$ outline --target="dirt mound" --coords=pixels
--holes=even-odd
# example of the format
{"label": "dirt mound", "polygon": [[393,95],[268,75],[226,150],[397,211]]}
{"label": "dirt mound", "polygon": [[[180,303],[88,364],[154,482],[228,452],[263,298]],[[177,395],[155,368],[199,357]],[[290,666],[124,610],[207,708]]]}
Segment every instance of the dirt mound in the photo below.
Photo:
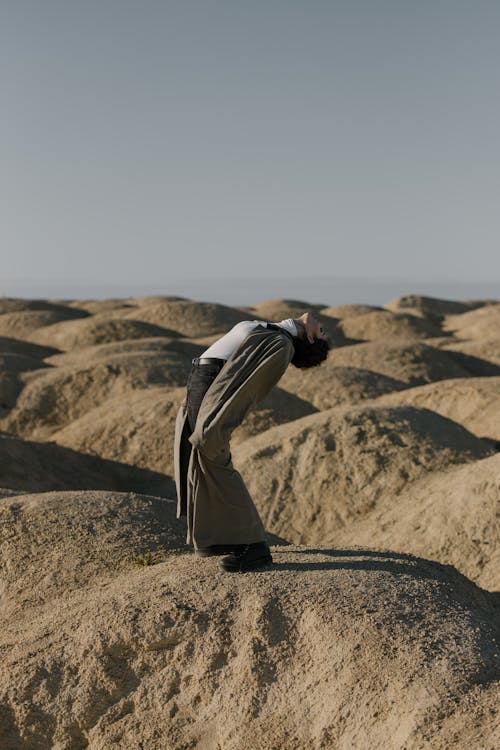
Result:
{"label": "dirt mound", "polygon": [[42,347],[12,338],[0,337],[0,421],[14,408],[18,397],[23,388],[23,374],[32,371],[40,371],[50,366],[42,358],[58,350]]}
{"label": "dirt mound", "polygon": [[460,315],[455,315],[447,317],[444,325],[444,329],[463,339],[490,339],[500,337],[500,303],[485,306]]}
{"label": "dirt mound", "polygon": [[338,531],[336,544],[368,544],[384,548],[389,544],[392,549],[415,554],[421,554],[453,565],[483,587],[498,591],[500,584],[500,528],[498,522],[498,506],[500,495],[500,453],[467,465],[427,475],[402,492],[397,499],[390,497],[383,498],[376,508],[359,523]]}
{"label": "dirt mound", "polygon": [[421,343],[414,343],[391,341],[375,341],[337,348],[331,351],[329,355],[329,361],[332,365],[365,369],[376,372],[412,385],[417,385],[448,378],[467,377],[472,373],[457,363],[454,352],[446,352]]}
{"label": "dirt mound", "polygon": [[161,300],[163,301],[142,304],[124,316],[125,318],[148,322],[161,327],[171,329],[186,337],[200,337],[216,333],[224,333],[237,323],[248,318],[241,311],[219,304],[186,300]]}
{"label": "dirt mound", "polygon": [[408,406],[390,407],[375,406],[331,409],[272,429],[237,446],[234,452],[234,462],[246,481],[267,528],[293,542],[302,543],[329,542],[335,540],[337,530],[362,518],[384,498],[395,496],[424,474],[455,464],[485,457],[493,452],[491,446],[455,423],[431,411]]}
{"label": "dirt mound", "polygon": [[49,367],[43,360],[25,355],[16,353],[0,353],[0,372],[20,372]]}
{"label": "dirt mound", "polygon": [[89,300],[74,300],[69,303],[71,306],[85,311],[92,315],[113,312],[127,312],[135,307],[135,301],[131,298],[117,298],[113,299]]}
{"label": "dirt mound", "polygon": [[305,396],[300,397],[276,386],[262,401],[255,406],[242,423],[233,433],[233,444],[237,444],[254,435],[262,433],[274,426],[288,423],[318,411]]}
{"label": "dirt mound", "polygon": [[86,347],[78,347],[70,351],[53,355],[45,360],[48,364],[57,366],[66,365],[73,365],[92,362],[106,361],[116,355],[160,352],[167,352],[176,353],[191,361],[193,357],[198,356],[206,347],[185,339],[164,337],[147,338],[129,339]]}
{"label": "dirt mound", "polygon": [[500,366],[500,339],[496,338],[492,339],[487,339],[467,341],[462,340],[458,341],[452,339],[443,344],[443,348],[477,358],[490,363]]}
{"label": "dirt mound", "polygon": [[[280,381],[280,386],[288,391],[309,402],[319,410],[323,411],[334,407],[355,403],[407,388],[407,384],[381,374],[368,370],[351,367],[340,367],[328,362],[318,367],[302,370],[293,366],[289,367]],[[329,358],[334,359],[336,353],[332,353]]]}
{"label": "dirt mound", "polygon": [[379,399],[377,403],[387,405],[400,405],[405,404],[430,409],[460,424],[479,437],[485,437],[500,441],[500,377],[488,377],[484,378],[451,379],[405,390],[404,392],[387,395]]}
{"label": "dirt mound", "polygon": [[149,305],[166,302],[187,301],[191,301],[187,298],[175,295],[147,295],[147,296],[131,298],[131,302],[136,306],[140,306]]}
{"label": "dirt mound", "polygon": [[73,320],[87,315],[86,312],[72,308],[67,307],[59,310],[30,310],[8,313],[0,315],[0,336],[3,336],[22,339],[28,337],[37,329],[57,323],[64,320]]}
{"label": "dirt mound", "polygon": [[47,372],[34,373],[34,377],[25,376],[26,383],[18,399],[15,407],[2,422],[2,429],[18,435],[40,439],[48,437],[51,433],[83,415],[109,398],[120,396],[126,400],[131,391],[160,385],[178,387],[185,385],[190,367],[190,362],[186,357],[173,352],[140,352],[126,353],[107,357],[105,361],[82,363],[71,366],[50,368]]}
{"label": "dirt mound", "polygon": [[[175,388],[150,388],[129,394],[126,399],[120,396],[110,399],[72,422],[61,430],[52,434],[50,438],[57,443],[87,453],[95,453],[102,457],[142,467],[173,474],[173,447],[176,413],[186,393],[185,387]],[[236,444],[270,427],[300,418],[315,411],[311,404],[276,387],[248,416],[234,432],[232,441]]]}
{"label": "dirt mound", "polygon": [[485,303],[470,301],[455,301],[419,295],[406,295],[393,300],[384,306],[388,309],[397,312],[408,312],[415,315],[420,315],[431,319],[440,320],[447,315],[461,314],[480,306]]}
{"label": "dirt mound", "polygon": [[0,337],[0,353],[5,354],[17,354],[33,358],[43,359],[59,352],[58,350],[52,347],[40,346],[36,344],[22,340],[6,337]]}
{"label": "dirt mound", "polygon": [[[406,556],[355,550],[280,548],[275,569],[248,576],[220,574],[215,560],[198,560],[191,555],[173,554],[157,565],[141,567],[132,563],[110,578],[103,552],[90,550],[96,562],[86,588],[68,593],[32,608],[28,604],[14,618],[8,605],[0,633],[3,656],[0,683],[3,747],[102,748],[116,747],[241,749],[255,747],[277,750],[352,748],[362,750],[431,747],[435,750],[495,747],[498,736],[491,718],[498,692],[498,631],[494,599],[451,568]],[[83,556],[76,543],[88,544],[89,532],[76,515],[67,559],[72,569]],[[90,508],[97,535],[105,525],[113,549],[117,547],[112,513],[102,515]],[[151,500],[136,498],[138,523],[144,515],[154,534],[157,507],[139,508]],[[126,519],[127,502],[115,504],[118,522],[124,518],[124,549],[133,527]],[[39,565],[43,544],[25,551],[25,567]],[[48,558],[58,566],[57,552]],[[50,507],[57,522],[56,503]],[[29,498],[20,505],[37,502]]]}
{"label": "dirt mound", "polygon": [[175,501],[151,496],[101,491],[61,491],[22,495],[0,502],[0,556],[4,597],[24,606],[38,606],[59,595],[85,587],[94,579],[111,577],[121,570],[130,568],[135,556],[147,549],[156,554],[185,546],[185,525],[176,519]]}
{"label": "dirt mound", "polygon": [[350,318],[345,318],[340,322],[339,327],[347,338],[355,340],[402,339],[410,340],[442,335],[441,329],[429,322],[412,315],[396,314],[386,310],[376,310],[365,314],[360,314]]}
{"label": "dirt mound", "polygon": [[94,453],[104,458],[158,471],[173,475],[173,444],[176,414],[181,402],[185,395],[185,388],[160,388],[156,387],[132,392],[125,398],[119,396],[105,401],[51,436],[56,443],[86,453]]}
{"label": "dirt mound", "polygon": [[79,311],[74,311],[71,303],[53,302],[41,299],[34,299],[14,298],[0,297],[0,315],[29,311],[47,311],[57,313],[71,317],[80,317],[87,313]]}
{"label": "dirt mound", "polygon": [[31,442],[0,433],[0,487],[26,492],[74,489],[104,489],[122,491],[132,491],[168,497],[174,496],[175,490],[172,478],[163,474],[115,462],[105,460],[97,456],[84,455],[72,450],[50,443]]}
{"label": "dirt mound", "polygon": [[383,309],[377,306],[358,304],[346,304],[344,305],[340,305],[327,307],[320,310],[323,315],[337,319],[352,318],[359,315],[363,315]]}
{"label": "dirt mound", "polygon": [[0,371],[0,420],[6,417],[15,405],[18,397],[23,387],[23,383],[19,372],[7,371]]}
{"label": "dirt mound", "polygon": [[260,319],[274,321],[280,321],[284,319],[300,317],[304,313],[309,311],[318,312],[325,306],[320,304],[314,304],[300,300],[288,299],[276,299],[264,301],[248,307],[244,309],[249,313],[249,319]]}
{"label": "dirt mound", "polygon": [[30,338],[40,344],[46,344],[64,350],[70,350],[81,347],[85,347],[113,342],[143,338],[149,338],[157,336],[164,337],[178,337],[178,333],[152,324],[140,321],[117,318],[112,319],[91,317],[79,320],[61,322],[36,330]]}

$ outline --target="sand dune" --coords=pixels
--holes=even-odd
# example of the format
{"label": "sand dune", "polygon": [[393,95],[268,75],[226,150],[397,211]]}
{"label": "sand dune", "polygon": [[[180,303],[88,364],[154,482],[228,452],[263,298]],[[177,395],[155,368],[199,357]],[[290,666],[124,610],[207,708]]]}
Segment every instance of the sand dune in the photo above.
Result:
{"label": "sand dune", "polygon": [[475,462],[426,475],[403,491],[395,501],[393,497],[383,498],[376,508],[355,526],[339,529],[336,539],[337,545],[368,544],[383,547],[389,544],[392,549],[448,561],[482,587],[498,591],[500,584],[500,528],[498,522],[498,514],[500,499],[500,453]]}
{"label": "sand dune", "polygon": [[79,347],[85,347],[113,342],[158,336],[165,337],[177,337],[178,333],[146,322],[116,318],[97,318],[93,316],[85,319],[60,322],[38,329],[30,336],[30,340],[64,350],[69,350]]}
{"label": "sand dune", "polygon": [[151,386],[164,385],[177,387],[184,385],[190,368],[190,360],[174,352],[140,352],[110,355],[106,360],[52,368],[45,372],[34,373],[33,377],[27,380],[14,408],[0,423],[1,428],[20,436],[28,436],[38,439],[49,436],[52,432],[78,418],[111,397],[124,396],[131,391]]}
{"label": "sand dune", "polygon": [[[72,522],[67,559],[84,565],[76,580],[63,573],[65,595],[38,604],[36,590],[12,623],[10,595],[0,637],[4,655],[0,679],[3,745],[29,742],[30,747],[146,747],[150,750],[190,747],[236,750],[252,746],[277,750],[306,747],[359,749],[425,747],[447,749],[458,731],[466,743],[473,736],[477,747],[493,747],[498,737],[490,720],[496,697],[493,679],[498,672],[497,627],[493,599],[448,567],[403,555],[365,551],[339,553],[332,549],[280,548],[275,570],[247,576],[221,576],[213,563],[174,553],[155,566],[141,567],[125,561],[125,553],[160,534],[169,513],[150,498],[109,498],[101,511],[94,498],[77,500],[81,512],[63,516]],[[32,518],[43,529],[43,504],[55,519],[58,501],[42,498],[19,498],[19,520]],[[22,547],[24,574],[45,559],[44,551],[59,547],[50,528],[46,543],[34,540]],[[117,552],[108,566],[104,548],[98,548],[80,518],[89,505],[91,527]],[[50,554],[46,563],[56,579],[65,560]],[[34,574],[38,590],[44,589],[39,573]],[[80,551],[88,544],[90,561]],[[115,531],[121,527],[121,548]]]}
{"label": "sand dune", "polygon": [[235,429],[232,436],[232,444],[237,444],[256,434],[260,434],[274,426],[288,423],[301,418],[317,411],[316,407],[304,396],[300,397],[276,386],[265,398],[252,409],[240,426]]}
{"label": "sand dune", "polygon": [[324,411],[272,429],[245,442],[234,450],[234,462],[246,481],[267,528],[295,543],[334,542],[337,530],[362,518],[386,497],[394,497],[425,473],[435,471],[449,465],[483,458],[493,452],[491,445],[482,441],[457,424],[429,410],[408,406],[391,407],[359,406]]}
{"label": "sand dune", "polygon": [[68,307],[54,310],[53,309],[41,310],[27,310],[3,314],[0,315],[0,336],[3,336],[22,339],[28,337],[37,329],[57,323],[66,320],[73,320],[87,315],[87,313],[73,308]]}
{"label": "sand dune", "polygon": [[[122,395],[109,399],[58,431],[51,434],[51,439],[57,443],[87,453],[95,453],[105,458],[123,462],[173,475],[173,444],[176,413],[185,395],[185,388],[171,388],[157,387],[131,392],[125,400]],[[233,443],[237,444],[273,426],[297,419],[315,411],[311,404],[276,387],[248,416],[234,432]]]}
{"label": "sand dune", "polygon": [[475,357],[493,364],[500,366],[500,339],[495,338],[493,339],[469,340],[448,340],[443,344],[443,348]]}
{"label": "sand dune", "polygon": [[461,314],[480,307],[485,303],[481,301],[455,301],[419,295],[406,295],[393,300],[385,305],[386,308],[395,312],[409,312],[415,315],[419,315],[437,320],[442,320],[444,316],[450,315]]}
{"label": "sand dune", "polygon": [[365,314],[361,314],[343,319],[339,325],[346,338],[355,340],[402,339],[408,340],[426,338],[442,335],[441,329],[429,322],[412,315],[396,314],[386,310],[377,310]]}
{"label": "sand dune", "polygon": [[53,302],[42,299],[29,299],[0,297],[0,316],[5,314],[21,312],[38,311],[51,312],[65,316],[74,318],[81,317],[87,313],[81,305],[77,306],[81,309],[73,310],[73,305],[70,303]]}
{"label": "sand dune", "polygon": [[120,311],[124,312],[133,309],[136,305],[136,298],[125,299],[127,298],[107,298],[109,299],[91,300],[72,300],[68,305],[87,312],[92,315],[98,315],[104,313],[109,313],[115,311]]}
{"label": "sand dune", "polygon": [[185,394],[185,388],[171,388],[157,387],[133,391],[125,398],[121,395],[108,399],[51,435],[51,439],[58,444],[86,453],[94,453],[105,458],[173,475],[173,443],[176,413]]}
{"label": "sand dune", "polygon": [[9,414],[9,413],[14,407],[18,397],[23,387],[22,381],[18,372],[6,371],[0,371],[0,421]]}
{"label": "sand dune", "polygon": [[[176,520],[174,501],[151,496],[101,491],[60,491],[18,495],[0,502],[0,526],[10,525],[10,533],[2,538],[0,554],[2,560],[4,605],[30,607],[43,605],[62,594],[85,588],[94,580],[111,578],[120,572],[130,569],[134,556],[148,549],[157,554],[185,546],[185,532],[183,524]],[[2,607],[3,617],[8,615]]]}
{"label": "sand dune", "polygon": [[410,385],[422,384],[448,378],[467,377],[471,373],[457,362],[457,355],[453,352],[446,352],[419,342],[379,341],[374,341],[334,349],[330,352],[328,361],[333,365],[338,366],[366,369],[406,383]]}
{"label": "sand dune", "polygon": [[373,371],[352,367],[335,366],[335,353],[331,353],[328,361],[319,367],[303,370],[297,368],[289,367],[280,381],[280,386],[299,397],[308,401],[319,410],[325,410],[338,406],[357,403],[363,400],[377,397],[383,394],[407,388],[407,384]]}
{"label": "sand dune", "polygon": [[0,337],[0,353],[7,354],[18,354],[34,358],[43,359],[57,353],[59,351],[52,347],[42,346],[22,340],[6,337]]}
{"label": "sand dune", "polygon": [[128,319],[139,320],[176,331],[182,336],[191,337],[199,337],[216,333],[224,333],[235,323],[248,318],[241,311],[222,305],[212,303],[196,302],[189,300],[162,300],[141,305],[129,312],[124,317]]}
{"label": "sand dune", "polygon": [[383,309],[377,306],[360,304],[347,304],[343,305],[340,305],[323,308],[320,311],[323,315],[337,319],[352,318],[361,315],[363,315]]}
{"label": "sand dune", "polygon": [[0,432],[0,487],[25,492],[42,492],[52,490],[79,489],[103,489],[141,492],[164,496],[168,496],[175,492],[172,478],[164,474],[105,460],[98,456],[85,455],[51,443],[22,440]]}
{"label": "sand dune", "polygon": [[[111,300],[0,300],[0,458],[0,750],[106,750],[110,747],[155,750],[303,750],[492,750],[500,745],[500,729],[493,715],[500,695],[498,678],[500,534],[498,526],[500,495],[499,411],[500,395],[499,303],[488,301],[453,302],[411,294],[381,307],[359,304],[326,307],[297,300],[271,300],[240,309],[165,295]],[[176,519],[172,459],[174,423],[193,358],[241,319],[296,317],[306,310],[316,310],[334,345],[326,364],[310,370],[288,369],[281,381],[234,432],[231,450],[267,526],[271,545],[287,539],[305,546],[274,546],[272,569],[247,575],[222,574],[214,558],[195,558],[185,543],[185,521]]]}
{"label": "sand dune", "polygon": [[430,409],[460,424],[479,437],[485,437],[492,438],[500,442],[500,377],[449,379],[423,386],[408,389],[400,393],[392,393],[380,398],[377,403],[388,405],[406,404]]}
{"label": "sand dune", "polygon": [[500,303],[487,305],[459,316],[448,316],[444,324],[444,329],[452,332],[457,336],[464,339],[479,339],[500,337]]}
{"label": "sand dune", "polygon": [[23,372],[31,370],[36,370],[50,366],[38,358],[35,358],[24,354],[12,353],[0,353],[0,370],[2,373],[9,372]]}
{"label": "sand dune", "polygon": [[92,346],[78,347],[67,352],[59,352],[45,359],[46,363],[55,366],[77,365],[82,363],[105,361],[116,355],[128,354],[135,355],[139,353],[172,352],[181,355],[190,361],[194,357],[199,355],[204,348],[188,339],[156,336],[152,338],[142,338],[121,340]]}

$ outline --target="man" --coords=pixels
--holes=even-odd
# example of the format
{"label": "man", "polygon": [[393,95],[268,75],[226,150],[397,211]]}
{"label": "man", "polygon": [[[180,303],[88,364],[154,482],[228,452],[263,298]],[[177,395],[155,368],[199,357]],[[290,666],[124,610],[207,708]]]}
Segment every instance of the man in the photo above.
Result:
{"label": "man", "polygon": [[250,409],[268,393],[283,375],[289,363],[302,368],[316,366],[327,358],[329,346],[327,336],[314,316],[309,312],[296,319],[289,319],[276,323],[256,320],[240,322],[193,361],[187,384],[186,396],[177,414],[174,445],[175,478],[178,498],[177,517],[187,516],[187,543],[193,543],[197,556],[227,555],[219,562],[222,570],[243,572],[272,564],[272,559],[261,519],[241,476],[232,465],[229,442],[232,431],[240,424]]}

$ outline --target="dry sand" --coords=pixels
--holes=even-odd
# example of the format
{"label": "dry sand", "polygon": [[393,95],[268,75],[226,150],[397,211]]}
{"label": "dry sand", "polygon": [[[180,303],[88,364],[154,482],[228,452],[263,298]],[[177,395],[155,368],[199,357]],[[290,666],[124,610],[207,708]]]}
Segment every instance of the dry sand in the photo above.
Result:
{"label": "dry sand", "polygon": [[459,316],[455,315],[447,317],[443,328],[462,338],[475,340],[480,339],[499,337],[500,333],[500,303],[487,305]]}
{"label": "dry sand", "polygon": [[407,312],[434,320],[441,320],[447,315],[452,315],[461,314],[488,304],[488,301],[454,301],[418,295],[407,295],[393,300],[384,306],[388,309],[397,312]]}
{"label": "dry sand", "polygon": [[[4,584],[1,637],[2,747],[101,748],[248,748],[432,748],[436,750],[460,746],[494,748],[499,737],[493,723],[499,632],[494,599],[452,568],[390,551],[286,547],[274,548],[275,566],[270,570],[240,577],[219,574],[214,560],[201,561],[174,549],[179,542],[169,504],[149,497],[90,493],[52,494],[3,499],[2,508],[12,518],[5,553],[10,568]],[[162,545],[156,566],[140,566],[133,561],[145,545]],[[69,532],[58,538],[54,528]]]}
{"label": "dry sand", "polygon": [[444,351],[423,343],[387,340],[376,341],[341,347],[330,352],[329,361],[336,366],[346,366],[367,369],[407,383],[409,385],[417,385],[450,378],[468,377],[472,375],[495,375],[500,374],[499,368],[478,358],[467,356],[458,351]]}
{"label": "dry sand", "polygon": [[111,397],[124,396],[131,391],[160,385],[177,386],[184,385],[190,368],[190,358],[175,352],[157,352],[148,350],[122,353],[111,355],[104,360],[83,362],[70,366],[53,367],[48,370],[36,371],[25,377],[25,384],[13,409],[0,423],[1,428],[20,436],[29,436],[39,439],[70,423]]}
{"label": "dry sand", "polygon": [[175,337],[179,335],[175,332],[146,322],[116,318],[111,318],[107,316],[100,318],[93,317],[77,320],[65,321],[37,329],[29,338],[37,343],[48,345],[63,350],[68,350],[113,342],[159,336],[168,337]]}
{"label": "dry sand", "polygon": [[386,404],[409,404],[430,409],[462,425],[479,437],[491,438],[500,443],[500,377],[492,377],[449,379],[430,384],[409,389],[399,393],[392,393],[379,399],[377,403]]}
{"label": "dry sand", "polygon": [[164,299],[148,301],[127,313],[124,317],[128,319],[140,320],[177,331],[181,336],[196,337],[217,333],[224,333],[236,323],[249,317],[240,311],[223,305],[211,303],[200,303],[187,300]]}
{"label": "dry sand", "polygon": [[389,340],[393,339],[406,340],[428,338],[442,335],[441,329],[429,322],[412,315],[404,314],[396,314],[387,310],[376,310],[363,314],[357,314],[352,317],[345,317],[340,323],[339,328],[347,339],[358,340]]}
{"label": "dry sand", "polygon": [[[165,295],[109,300],[0,300],[0,551],[0,750],[248,750],[496,750],[500,745],[499,697],[500,477],[500,394],[499,303],[491,300],[458,302],[413,295],[394,300],[382,308],[361,304],[330,306],[298,300],[272,300],[241,309]],[[306,310],[315,310],[335,345],[323,366],[305,372],[290,366],[280,382],[234,432],[233,455],[267,524],[276,564],[265,572],[242,575],[221,574],[216,559],[196,559],[185,545],[185,523],[176,519],[172,456],[174,424],[192,359],[240,319],[296,317]]]}
{"label": "dry sand", "polygon": [[479,459],[491,454],[493,449],[489,442],[479,439],[457,424],[429,410],[406,406],[391,407],[373,406],[333,408],[272,429],[245,442],[234,451],[235,464],[242,473],[268,528],[279,535],[298,543],[329,541],[333,543],[338,529],[356,523],[388,496],[396,500],[400,492],[423,475],[450,465]]}
{"label": "dry sand", "polygon": [[324,315],[337,319],[352,318],[359,315],[363,315],[382,309],[382,308],[376,306],[359,304],[347,304],[343,305],[326,307],[319,311]]}

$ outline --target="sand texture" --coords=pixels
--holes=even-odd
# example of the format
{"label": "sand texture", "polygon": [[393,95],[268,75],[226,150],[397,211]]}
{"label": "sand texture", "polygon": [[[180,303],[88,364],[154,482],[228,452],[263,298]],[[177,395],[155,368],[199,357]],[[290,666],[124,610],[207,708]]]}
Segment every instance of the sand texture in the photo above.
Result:
{"label": "sand texture", "polygon": [[[97,301],[0,298],[0,750],[451,750],[496,750],[500,745],[500,346],[500,302],[493,300],[453,301],[410,294],[379,307],[363,304],[339,305],[290,299],[271,300],[240,308],[166,295]],[[234,431],[230,450],[265,523],[275,563],[269,569],[245,574],[222,573],[215,558],[196,558],[185,542],[185,519],[177,519],[172,447],[175,423],[193,358],[240,320],[296,317],[313,310],[331,337],[332,349],[325,364],[305,371],[290,366],[280,381]]]}

